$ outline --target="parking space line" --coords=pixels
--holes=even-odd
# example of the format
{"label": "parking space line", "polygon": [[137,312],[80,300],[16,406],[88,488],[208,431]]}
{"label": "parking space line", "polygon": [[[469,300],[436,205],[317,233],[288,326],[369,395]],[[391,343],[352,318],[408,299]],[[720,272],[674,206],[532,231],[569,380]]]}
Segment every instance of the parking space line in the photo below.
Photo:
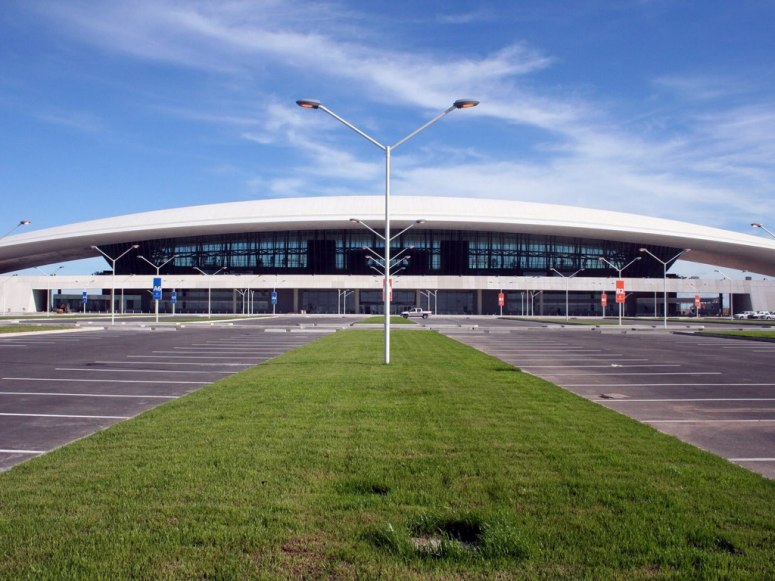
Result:
{"label": "parking space line", "polygon": [[729,458],[730,461],[735,462],[775,462],[775,458]]}
{"label": "parking space line", "polygon": [[[200,359],[204,358],[209,359],[233,359],[233,357],[223,356],[209,356],[199,354],[201,355],[192,356],[194,355],[189,356],[185,355],[181,356],[163,355],[129,355],[126,357],[135,358],[150,358],[173,359]],[[278,352],[278,355],[282,353],[284,352]]]}
{"label": "parking space line", "polygon": [[692,387],[752,387],[775,386],[775,383],[646,383],[630,384],[614,383],[612,384],[564,384],[564,387],[615,387],[619,388],[636,387],[657,387],[661,386],[670,387],[683,387],[687,386]]}
{"label": "parking space line", "polygon": [[236,373],[233,371],[222,371],[200,370],[187,370],[183,371],[179,370],[128,369],[108,368],[55,368],[55,371],[73,371],[96,372],[120,372],[143,373],[174,373],[178,374],[205,373],[230,374]]}
{"label": "parking space line", "polygon": [[109,394],[93,394],[71,393],[41,392],[10,392],[0,391],[0,395],[31,396],[55,396],[78,397],[112,398],[138,398],[167,399],[178,399],[178,396],[150,395]]}
{"label": "parking space line", "polygon": [[130,419],[130,416],[105,416],[83,415],[72,415],[50,414],[36,414],[14,413],[0,413],[0,416],[25,417],[37,417],[60,418],[83,419],[117,419],[121,420],[126,419]]}
{"label": "parking space line", "polygon": [[626,372],[620,373],[616,372],[612,373],[580,372],[578,373],[547,373],[549,377],[568,376],[590,375],[603,376],[629,376],[633,375],[646,376],[657,376],[680,375],[689,375],[693,376],[700,375],[722,375],[722,372],[641,372],[631,372],[633,373]]}
{"label": "parking space line", "polygon": [[[176,365],[199,366],[240,366],[238,367],[254,366],[255,362],[230,363],[222,362],[224,363],[188,362],[159,362],[153,361],[153,365]],[[138,365],[148,365],[150,362],[140,361],[95,361],[95,363],[102,364],[115,364]]]}
{"label": "parking space line", "polygon": [[766,423],[775,422],[775,419],[692,419],[670,420],[659,420],[645,419],[640,421],[645,423],[656,424],[670,423],[671,424],[702,423]]}
{"label": "parking space line", "polygon": [[9,377],[3,377],[2,380],[25,381],[43,381],[66,382],[93,382],[116,383],[138,383],[161,384],[185,384],[206,385],[212,383],[208,381],[181,381],[161,380],[157,381],[151,380],[129,380],[107,379],[82,379],[70,378],[66,379],[60,378],[31,378]]}
{"label": "parking space line", "polygon": [[541,366],[525,365],[524,367],[532,369],[568,368],[578,369],[589,368],[602,368],[609,369],[613,367],[616,368],[642,368],[646,367],[650,368],[655,367],[680,367],[682,364],[649,364],[627,365],[623,365],[616,363],[617,364],[597,365],[553,365],[549,366],[547,365]]}
{"label": "parking space line", "polygon": [[596,399],[591,401],[598,403],[640,403],[663,402],[750,402],[765,401],[763,402],[775,401],[775,398],[671,398],[656,398],[652,399]]}
{"label": "parking space line", "polygon": [[32,455],[43,454],[47,451],[29,450],[5,449],[0,449],[0,453],[19,454],[28,454]]}

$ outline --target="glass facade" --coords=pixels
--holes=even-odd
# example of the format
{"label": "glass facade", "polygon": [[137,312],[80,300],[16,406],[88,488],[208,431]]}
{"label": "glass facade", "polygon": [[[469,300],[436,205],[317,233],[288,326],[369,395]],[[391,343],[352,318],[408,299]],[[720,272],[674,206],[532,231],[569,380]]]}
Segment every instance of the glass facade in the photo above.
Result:
{"label": "glass facade", "polygon": [[[139,241],[139,250],[121,259],[120,270],[122,274],[154,274],[155,270],[136,256],[141,254],[157,265],[177,256],[164,270],[164,274],[194,274],[194,266],[208,272],[225,267],[230,274],[317,274],[321,275],[372,274],[376,265],[370,249],[379,254],[384,253],[384,241],[366,230],[342,229],[239,233]],[[637,256],[643,244],[532,234],[414,228],[391,243],[391,252],[394,256],[405,247],[404,274],[455,276],[471,275],[534,276],[553,276],[552,267],[565,274],[584,268],[577,276],[616,276],[616,271],[598,259],[602,257],[620,267]],[[655,260],[639,260],[626,270],[627,277],[662,277],[662,265]],[[665,261],[681,249],[649,246],[649,250]],[[120,245],[103,247],[108,254],[116,256],[126,249],[126,242]]]}

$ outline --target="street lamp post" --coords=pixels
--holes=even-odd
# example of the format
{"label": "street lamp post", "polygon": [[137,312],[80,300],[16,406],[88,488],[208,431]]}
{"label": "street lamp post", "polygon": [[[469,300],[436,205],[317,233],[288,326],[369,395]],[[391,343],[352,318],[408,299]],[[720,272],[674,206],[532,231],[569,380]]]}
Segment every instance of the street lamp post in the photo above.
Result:
{"label": "street lamp post", "polygon": [[301,99],[295,102],[302,108],[322,110],[385,152],[385,208],[384,231],[385,248],[384,263],[384,334],[385,338],[384,353],[384,364],[390,364],[390,270],[391,266],[390,251],[390,242],[396,237],[391,237],[390,228],[390,164],[392,151],[454,110],[472,108],[478,105],[480,101],[469,99],[463,99],[457,100],[446,110],[391,146],[384,145],[356,127],[326,107],[319,100]]}
{"label": "street lamp post", "polygon": [[[50,278],[47,282],[47,294],[46,317],[50,316],[51,308],[51,283]],[[53,272],[49,273],[36,266],[34,268],[42,273],[48,277],[52,277],[56,275],[57,272],[63,268],[63,265],[59,265]]]}
{"label": "street lamp post", "polygon": [[111,324],[115,325],[115,288],[116,262],[132,250],[140,247],[136,244],[131,246],[116,258],[113,258],[108,255],[98,247],[94,245],[91,246],[92,249],[96,250],[112,263],[111,295]]}
{"label": "street lamp post", "polygon": [[207,278],[208,284],[208,319],[212,318],[211,317],[211,279],[216,275],[222,271],[227,269],[226,267],[222,267],[218,269],[218,270],[211,274],[206,273],[196,266],[192,267],[199,272]]}
{"label": "street lamp post", "polygon": [[586,269],[585,268],[581,268],[576,271],[569,276],[564,275],[553,267],[550,267],[550,271],[551,270],[565,279],[566,284],[565,301],[565,307],[566,321],[569,320],[569,283],[570,279]]}
{"label": "street lamp post", "polygon": [[733,298],[732,279],[722,271],[718,269],[714,269],[714,271],[722,275],[723,279],[729,280],[730,289],[729,294],[729,318],[733,320],[734,319]]}
{"label": "street lamp post", "polygon": [[0,239],[4,238],[8,236],[14,232],[17,229],[22,226],[29,225],[32,221],[25,219],[19,221],[16,225],[0,237]]}
{"label": "street lamp post", "polygon": [[667,272],[668,264],[672,264],[675,260],[683,254],[691,250],[692,249],[685,249],[681,251],[669,260],[668,261],[664,261],[656,256],[646,248],[640,248],[639,252],[648,254],[663,265],[663,312],[664,328],[667,328],[667,310],[668,312],[667,303]]}
{"label": "street lamp post", "polygon": [[760,223],[753,223],[750,225],[754,228],[758,228],[764,231],[772,237],[775,238],[775,233],[772,232],[763,225]]}
{"label": "street lamp post", "polygon": [[[142,255],[138,255],[138,257],[147,263],[155,269],[156,269],[156,278],[160,277],[160,269],[173,260],[178,256],[174,255],[166,261],[160,265],[157,265],[147,259]],[[158,323],[159,321],[159,299],[155,299],[155,322]]]}
{"label": "street lamp post", "polygon": [[[631,265],[637,261],[641,260],[643,258],[639,256],[635,258],[628,263],[622,268],[618,268],[613,264],[609,261],[603,257],[598,257],[598,260],[606,263],[612,268],[617,271],[619,279],[622,279],[622,272]],[[622,303],[618,301],[618,321],[620,327],[622,324]]]}

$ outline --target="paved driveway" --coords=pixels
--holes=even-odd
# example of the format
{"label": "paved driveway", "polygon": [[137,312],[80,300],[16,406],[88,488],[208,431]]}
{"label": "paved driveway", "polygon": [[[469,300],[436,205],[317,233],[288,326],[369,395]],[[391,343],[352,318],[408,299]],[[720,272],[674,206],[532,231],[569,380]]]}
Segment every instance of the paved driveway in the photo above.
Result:
{"label": "paved driveway", "polygon": [[621,332],[617,329],[592,330],[584,327],[554,328],[536,327],[488,328],[484,326],[477,330],[442,329],[445,334],[592,400],[771,478],[775,478],[775,344],[677,334],[657,330]]}

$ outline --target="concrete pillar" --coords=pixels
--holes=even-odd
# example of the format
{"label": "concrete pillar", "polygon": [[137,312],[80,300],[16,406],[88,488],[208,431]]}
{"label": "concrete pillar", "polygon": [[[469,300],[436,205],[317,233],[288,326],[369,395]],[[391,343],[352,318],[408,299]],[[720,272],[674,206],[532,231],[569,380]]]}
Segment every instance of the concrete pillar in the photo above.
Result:
{"label": "concrete pillar", "polygon": [[299,308],[299,289],[294,287],[293,292],[293,312],[295,313],[299,313],[300,309]]}
{"label": "concrete pillar", "polygon": [[354,307],[355,313],[360,314],[360,289],[355,289],[354,292]]}
{"label": "concrete pillar", "polygon": [[481,316],[482,312],[482,305],[483,293],[482,289],[476,289],[476,314]]}

